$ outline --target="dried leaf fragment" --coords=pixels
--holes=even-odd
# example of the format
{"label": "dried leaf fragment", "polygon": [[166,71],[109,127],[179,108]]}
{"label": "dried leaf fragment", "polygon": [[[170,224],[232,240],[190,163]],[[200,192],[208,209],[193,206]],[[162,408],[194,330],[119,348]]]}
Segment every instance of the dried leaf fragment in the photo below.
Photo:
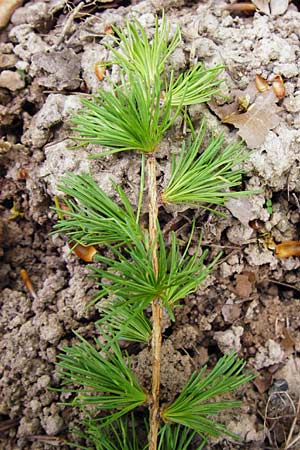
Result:
{"label": "dried leaf fragment", "polygon": [[256,11],[257,8],[256,7],[252,2],[247,2],[245,3],[237,3],[226,5],[223,6],[223,9],[234,12],[247,12]]}
{"label": "dried leaf fragment", "polygon": [[270,387],[272,382],[272,375],[268,373],[266,373],[261,376],[256,378],[253,382],[257,389],[260,394],[262,394],[266,392]]}
{"label": "dried leaf fragment", "polygon": [[281,109],[275,104],[278,100],[275,94],[272,90],[268,90],[259,94],[256,98],[254,103],[250,106],[246,112],[239,114],[237,110],[236,111],[232,110],[231,114],[228,115],[228,104],[224,114],[222,110],[225,107],[218,107],[215,111],[219,116],[223,122],[231,124],[239,129],[238,133],[241,138],[245,140],[249,148],[256,148],[263,144],[269,131],[274,128],[279,124],[280,120],[279,116],[277,114]]}
{"label": "dried leaf fragment", "polygon": [[283,331],[283,336],[284,336],[280,344],[284,351],[289,354],[293,353],[295,349],[295,341],[289,332],[288,329],[285,328]]}
{"label": "dried leaf fragment", "polygon": [[260,75],[258,74],[256,74],[255,83],[257,88],[259,92],[264,92],[268,90],[269,88],[268,82]]}
{"label": "dried leaf fragment", "polygon": [[112,26],[110,25],[106,25],[104,28],[104,33],[108,35],[114,35],[114,31]]}
{"label": "dried leaf fragment", "polygon": [[282,77],[279,75],[278,75],[273,79],[272,86],[273,90],[277,98],[281,99],[285,97],[285,92],[286,94],[284,83]]}
{"label": "dried leaf fragment", "polygon": [[27,271],[28,270],[22,269],[20,271],[20,275],[25,286],[34,300],[35,298],[36,300],[37,296],[33,286],[32,282]]}
{"label": "dried leaf fragment", "polygon": [[104,65],[102,61],[99,61],[94,64],[94,70],[95,74],[100,81],[102,81],[104,78],[106,70],[106,66]]}
{"label": "dried leaf fragment", "polygon": [[275,250],[275,254],[280,258],[286,258],[294,256],[300,256],[300,241],[286,241],[276,245]]}
{"label": "dried leaf fragment", "polygon": [[86,246],[84,246],[80,244],[79,243],[74,246],[74,242],[72,242],[68,243],[69,246],[76,255],[77,256],[81,259],[86,262],[92,262],[94,256],[97,252],[96,248],[92,245]]}
{"label": "dried leaf fragment", "polygon": [[243,298],[247,298],[252,294],[253,290],[253,284],[251,280],[249,278],[249,273],[243,273],[236,276],[236,285],[235,290],[238,296]]}

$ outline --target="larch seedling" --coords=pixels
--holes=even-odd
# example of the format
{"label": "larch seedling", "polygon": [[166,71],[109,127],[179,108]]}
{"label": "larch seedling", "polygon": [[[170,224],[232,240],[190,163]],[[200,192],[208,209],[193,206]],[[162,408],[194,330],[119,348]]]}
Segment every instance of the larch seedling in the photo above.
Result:
{"label": "larch seedling", "polygon": [[[118,64],[122,81],[109,91],[102,89],[91,99],[82,101],[83,107],[72,120],[79,145],[97,144],[106,148],[92,157],[97,158],[119,152],[137,151],[141,156],[141,183],[137,205],[132,205],[121,187],[113,185],[120,201],[114,201],[86,174],[69,174],[61,181],[60,190],[67,196],[63,199],[68,211],[58,208],[61,217],[54,229],[66,234],[75,243],[105,247],[111,251],[103,253],[101,249],[93,255],[93,260],[101,264],[92,268],[94,278],[99,287],[94,303],[98,306],[101,314],[96,326],[106,343],[101,345],[99,339],[91,344],[78,335],[79,343],[64,349],[59,365],[65,391],[72,392],[74,397],[68,404],[79,406],[86,414],[84,437],[98,450],[187,450],[197,434],[201,441],[197,449],[203,448],[209,436],[217,437],[223,434],[234,435],[213,417],[220,411],[238,406],[239,402],[221,400],[222,395],[233,391],[253,378],[251,373],[243,371],[245,363],[233,353],[223,356],[209,373],[203,368],[192,375],[178,397],[167,406],[160,403],[160,376],[163,308],[175,320],[174,310],[186,296],[196,291],[212,269],[219,257],[205,265],[207,251],[202,251],[200,241],[196,254],[189,254],[194,225],[185,250],[173,231],[167,243],[159,222],[158,207],[160,199],[165,203],[184,203],[193,208],[203,207],[215,212],[230,197],[249,195],[249,192],[234,192],[229,189],[240,185],[243,171],[239,165],[246,157],[244,146],[238,142],[223,147],[223,136],[213,134],[205,149],[201,149],[206,133],[205,121],[201,124],[198,132],[192,131],[191,139],[182,145],[182,151],[178,157],[173,156],[172,175],[163,192],[158,192],[156,152],[165,133],[189,105],[206,102],[215,94],[220,94],[222,65],[207,70],[200,62],[176,77],[173,71],[167,74],[166,61],[178,46],[181,39],[179,28],[172,32],[164,16],[156,21],[154,37],[150,40],[138,20],[127,24],[124,31],[113,28],[115,35],[109,49],[113,58],[106,64]],[[148,391],[140,385],[131,368],[129,356],[122,352],[118,342],[121,338],[149,345],[152,353],[152,388]],[[145,415],[144,436],[136,432],[134,411],[136,407],[150,413]],[[148,224],[140,223],[144,189],[148,192]],[[148,317],[149,306],[152,310],[151,322]]]}

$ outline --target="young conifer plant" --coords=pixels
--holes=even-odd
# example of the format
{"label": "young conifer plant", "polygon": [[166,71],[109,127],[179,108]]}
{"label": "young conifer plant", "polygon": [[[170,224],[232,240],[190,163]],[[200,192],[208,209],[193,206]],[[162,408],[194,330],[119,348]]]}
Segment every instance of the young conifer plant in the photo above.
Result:
{"label": "young conifer plant", "polygon": [[[140,194],[136,205],[132,205],[122,187],[113,185],[119,200],[113,201],[88,174],[68,174],[61,182],[60,188],[65,206],[57,209],[59,220],[54,230],[67,234],[73,245],[96,246],[98,250],[93,257],[92,274],[100,288],[94,301],[101,313],[96,326],[103,339],[90,343],[77,334],[78,343],[64,350],[60,357],[59,367],[64,391],[71,392],[74,398],[67,404],[79,406],[86,416],[84,436],[90,445],[97,450],[188,450],[198,434],[198,449],[203,448],[209,437],[218,437],[223,434],[235,437],[216,417],[219,412],[239,405],[238,401],[222,400],[223,395],[233,391],[253,378],[252,374],[244,370],[244,363],[234,352],[223,356],[209,372],[206,367],[193,373],[183,389],[170,404],[162,405],[160,398],[160,376],[163,308],[175,320],[174,310],[184,298],[195,291],[211,271],[218,258],[206,265],[207,251],[200,248],[191,256],[189,252],[195,226],[194,222],[189,240],[184,249],[173,231],[166,239],[160,226],[158,206],[169,204],[185,204],[192,208],[202,207],[219,214],[217,208],[230,198],[250,194],[245,191],[234,192],[229,189],[241,185],[242,171],[239,164],[247,157],[242,143],[231,143],[224,148],[222,135],[214,135],[206,139],[207,132],[204,120],[196,132],[188,119],[191,136],[182,146],[180,154],[172,157],[172,171],[166,187],[159,192],[157,181],[156,154],[163,136],[176,120],[190,105],[206,102],[220,91],[222,66],[207,69],[199,62],[176,78],[172,70],[167,74],[166,62],[181,41],[180,29],[172,30],[164,16],[156,20],[155,31],[151,39],[137,20],[127,24],[123,32],[114,28],[115,36],[112,45],[108,45],[113,59],[106,64],[116,64],[120,67],[121,81],[118,85],[111,85],[111,91],[100,89],[97,95],[88,100],[82,100],[83,107],[73,119],[78,145],[98,144],[105,149],[92,157],[98,158],[118,152],[135,151],[141,156]],[[119,339],[141,343],[150,347],[152,355],[152,387],[147,391],[137,380],[130,366],[130,358],[119,346]],[[144,411],[144,434],[137,431],[134,410]],[[147,194],[148,223],[142,223],[141,214],[145,190]],[[149,307],[153,311],[149,319]]]}

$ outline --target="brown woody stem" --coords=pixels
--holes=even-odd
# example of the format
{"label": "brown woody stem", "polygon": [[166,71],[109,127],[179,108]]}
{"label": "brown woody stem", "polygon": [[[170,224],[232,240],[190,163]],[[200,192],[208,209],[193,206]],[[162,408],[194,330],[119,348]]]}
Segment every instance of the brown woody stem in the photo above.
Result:
{"label": "brown woody stem", "polygon": [[[149,444],[149,450],[157,450],[157,440],[160,420],[159,413],[160,372],[161,358],[161,349],[162,335],[161,331],[162,311],[162,301],[158,298],[152,302],[152,339],[151,343],[152,349],[152,400],[150,406],[150,421]],[[157,196],[156,169],[156,158],[152,155],[147,158],[148,191],[149,201],[149,235],[150,247],[153,251],[152,256],[152,263],[155,274],[158,275],[157,242],[157,219],[158,215]]]}

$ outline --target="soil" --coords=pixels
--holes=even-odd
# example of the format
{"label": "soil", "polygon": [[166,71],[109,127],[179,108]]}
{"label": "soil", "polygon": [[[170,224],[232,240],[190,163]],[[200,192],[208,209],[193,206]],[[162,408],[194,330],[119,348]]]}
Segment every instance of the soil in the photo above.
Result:
{"label": "soil", "polygon": [[[259,74],[270,81],[277,73],[283,76],[286,94],[280,102],[280,124],[268,132],[264,143],[253,150],[245,166],[244,188],[261,189],[261,193],[244,200],[232,200],[227,206],[232,213],[221,218],[197,209],[197,237],[202,230],[204,246],[210,250],[210,260],[222,249],[223,255],[215,270],[197,292],[186,299],[176,313],[176,323],[165,318],[162,375],[162,396],[168,402],[180,390],[193,370],[207,364],[210,368],[223,352],[235,349],[258,375],[255,381],[239,391],[238,396],[244,402],[241,409],[222,418],[232,430],[241,436],[240,444],[227,439],[210,443],[207,449],[260,449],[283,448],[294,420],[293,438],[299,435],[300,422],[294,419],[300,395],[300,305],[299,256],[279,259],[270,246],[271,238],[276,243],[299,239],[300,207],[300,80],[299,40],[300,12],[297,2],[291,2],[283,15],[275,16],[254,12],[231,12],[223,8],[226,1],[196,1],[174,0],[85,2],[81,10],[67,22],[79,1],[46,0],[26,2],[14,12],[9,23],[0,33],[0,166],[1,180],[0,209],[0,251],[1,323],[0,362],[1,380],[0,403],[0,449],[48,450],[55,446],[63,450],[69,448],[64,441],[75,439],[68,429],[81,424],[81,412],[58,404],[68,397],[48,388],[60,386],[55,363],[61,348],[75,342],[72,329],[88,338],[94,336],[97,311],[84,309],[93,297],[95,289],[86,264],[70,253],[64,236],[50,234],[57,217],[51,208],[60,178],[66,171],[78,172],[90,169],[103,189],[112,194],[110,179],[121,184],[135,204],[139,187],[139,157],[120,154],[89,163],[86,156],[96,149],[70,151],[69,116],[80,107],[80,97],[108,83],[107,79],[119,81],[119,73],[113,67],[102,82],[97,79],[93,65],[109,55],[103,44],[111,38],[107,32],[110,25],[123,26],[126,19],[138,18],[151,36],[155,23],[155,14],[164,8],[173,28],[178,24],[182,31],[182,43],[170,60],[176,73],[198,58],[210,67],[218,62],[226,66],[226,95],[233,89],[245,89]],[[157,154],[160,171],[159,182],[163,185],[170,171],[166,156],[180,148],[181,122],[177,124],[164,140]],[[166,210],[162,208],[159,214],[166,227],[171,220],[179,237],[186,241],[189,221],[194,212],[186,208]],[[210,107],[201,105],[190,108],[191,117],[197,122],[204,113],[210,129],[225,131],[226,139],[237,139],[235,127],[222,124]],[[134,347],[131,351],[133,369],[146,388],[150,380],[148,348]],[[27,271],[34,290],[29,293],[20,274],[22,269]],[[266,103],[265,115],[271,114]],[[300,440],[292,448],[300,448]],[[271,209],[265,203],[271,199]]]}

